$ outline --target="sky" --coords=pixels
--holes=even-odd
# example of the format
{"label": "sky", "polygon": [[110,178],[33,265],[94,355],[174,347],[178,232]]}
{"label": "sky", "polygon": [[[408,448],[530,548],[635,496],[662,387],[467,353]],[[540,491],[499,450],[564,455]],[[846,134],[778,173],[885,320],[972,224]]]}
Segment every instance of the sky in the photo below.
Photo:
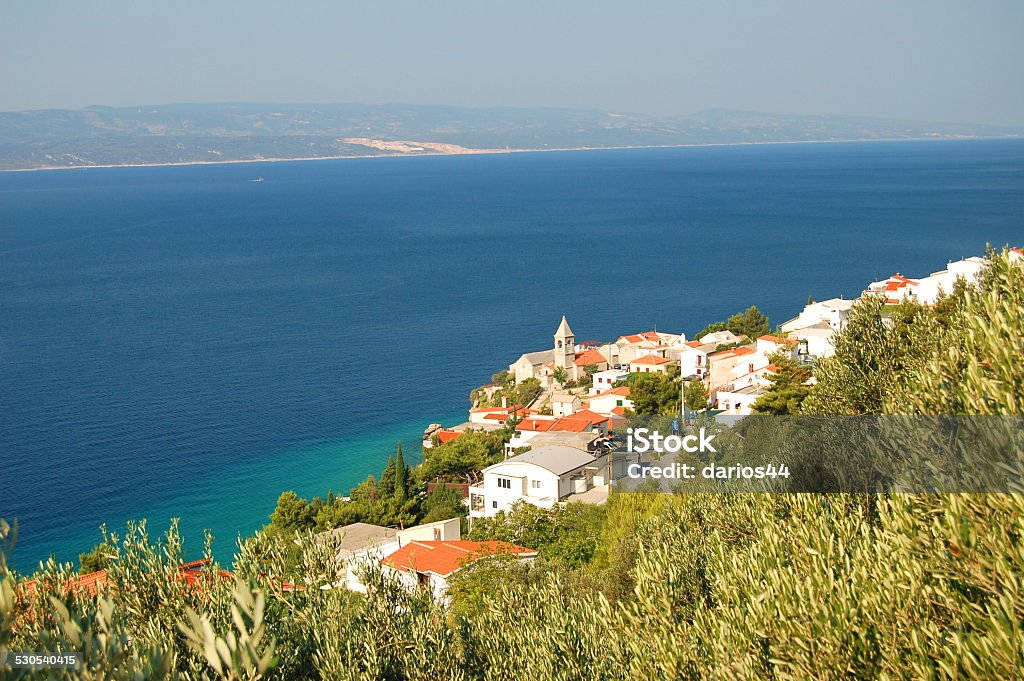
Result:
{"label": "sky", "polygon": [[151,0],[0,0],[0,110],[121,106],[183,102],[395,102],[473,106],[553,106],[672,115],[719,107],[797,114],[851,114],[930,121],[1024,125],[1024,0],[832,1],[691,1],[515,0],[511,2],[446,0],[305,0],[300,2]]}

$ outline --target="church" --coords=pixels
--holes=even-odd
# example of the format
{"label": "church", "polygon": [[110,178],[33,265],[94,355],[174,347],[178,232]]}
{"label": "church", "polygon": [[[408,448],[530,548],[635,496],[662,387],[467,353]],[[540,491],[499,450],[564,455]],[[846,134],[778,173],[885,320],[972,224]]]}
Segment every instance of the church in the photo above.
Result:
{"label": "church", "polygon": [[553,336],[553,348],[524,354],[509,367],[509,371],[515,378],[517,384],[529,378],[538,378],[543,386],[550,387],[556,370],[560,368],[564,369],[569,380],[576,381],[584,376],[586,366],[593,365],[598,372],[609,368],[608,357],[597,348],[577,347],[574,334],[564,314]]}

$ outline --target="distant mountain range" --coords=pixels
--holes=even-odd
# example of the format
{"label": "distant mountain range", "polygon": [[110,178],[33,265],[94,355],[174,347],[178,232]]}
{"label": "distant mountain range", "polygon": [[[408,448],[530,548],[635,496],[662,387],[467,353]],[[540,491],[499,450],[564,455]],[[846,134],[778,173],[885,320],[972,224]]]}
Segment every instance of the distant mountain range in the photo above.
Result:
{"label": "distant mountain range", "polygon": [[78,110],[42,110],[0,113],[0,169],[178,163],[380,155],[402,155],[491,151],[596,148],[679,145],[991,137],[1024,137],[1024,127],[928,123],[845,116],[800,116],[717,109],[684,116],[662,117],[591,110],[543,108],[469,108],[396,104],[176,104],[125,108],[94,107]]}

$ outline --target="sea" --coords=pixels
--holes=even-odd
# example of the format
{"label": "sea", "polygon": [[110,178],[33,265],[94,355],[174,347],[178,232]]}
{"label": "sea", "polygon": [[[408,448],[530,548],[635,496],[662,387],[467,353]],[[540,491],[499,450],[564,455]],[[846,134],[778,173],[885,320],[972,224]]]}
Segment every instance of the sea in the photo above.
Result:
{"label": "sea", "polygon": [[611,340],[621,334],[653,329],[690,333],[755,304],[777,324],[796,315],[809,297],[857,296],[870,282],[897,273],[920,277],[993,244],[1024,243],[1024,140],[794,144],[360,159],[0,173],[0,517],[18,521],[18,539],[9,558],[25,574],[49,556],[71,562],[99,541],[101,524],[120,532],[129,520],[146,518],[154,536],[179,517],[189,556],[201,553],[204,528],[213,531],[217,559],[230,563],[238,540],[263,526],[284,489],[306,496],[341,494],[380,469],[399,442],[415,461],[424,426],[465,421],[469,392],[525,352],[548,348],[563,313],[580,340]]}

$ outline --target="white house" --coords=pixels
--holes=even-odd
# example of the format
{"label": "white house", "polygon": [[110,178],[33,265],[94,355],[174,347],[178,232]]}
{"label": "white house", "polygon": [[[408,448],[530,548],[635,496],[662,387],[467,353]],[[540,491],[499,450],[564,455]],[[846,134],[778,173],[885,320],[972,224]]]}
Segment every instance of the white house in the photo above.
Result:
{"label": "white house", "polygon": [[919,284],[918,280],[909,278],[897,273],[889,278],[871,283],[863,293],[861,297],[874,296],[881,296],[888,304],[897,304],[909,296],[916,296],[916,290]]}
{"label": "white house", "polygon": [[825,323],[801,328],[789,332],[790,337],[798,340],[803,344],[806,355],[811,358],[825,358],[834,355],[834,337],[838,330]]}
{"label": "white house", "polygon": [[596,395],[608,391],[613,387],[615,383],[628,377],[628,372],[620,369],[609,369],[604,371],[598,372],[593,375],[593,385],[589,390],[590,395]]}
{"label": "white house", "polygon": [[789,358],[795,361],[799,358],[799,340],[771,335],[762,335],[756,340],[755,344],[757,353],[765,358],[766,362],[769,355],[781,352],[789,356]]}
{"label": "white house", "polygon": [[718,388],[730,385],[738,375],[751,372],[760,366],[767,364],[767,360],[762,356],[758,354],[755,345],[747,345],[717,352],[708,355],[709,370],[708,374],[709,386],[712,393],[716,392]]}
{"label": "white house", "polygon": [[469,419],[468,424],[498,428],[503,426],[511,418],[522,418],[537,413],[536,410],[526,408],[520,405],[510,405],[512,406],[494,407],[477,407],[469,409]]}
{"label": "white house", "polygon": [[524,447],[538,448],[543,446],[560,445],[571,447],[587,452],[594,453],[606,440],[606,436],[598,432],[536,431],[517,432],[514,437],[505,447],[506,456],[513,456],[517,448]]}
{"label": "white house", "polygon": [[436,540],[415,540],[380,560],[384,568],[399,578],[400,582],[410,588],[428,587],[436,599],[444,600],[449,580],[454,574],[467,565],[484,557],[502,554],[511,555],[525,561],[530,561],[538,555],[536,550],[500,541]]}
{"label": "white house", "polygon": [[738,363],[733,370],[732,380],[728,383],[719,387],[715,393],[716,407],[727,415],[751,415],[753,405],[766,391],[771,384],[771,375],[778,370],[778,366],[768,363],[767,357],[759,353],[747,356],[755,358],[752,362]]}
{"label": "white house", "polygon": [[958,279],[964,279],[967,283],[975,284],[984,265],[984,259],[976,256],[948,263],[946,269],[932,274],[920,280],[916,292],[917,299],[924,304],[934,304],[942,294],[951,294]]}
{"label": "white house", "polygon": [[509,373],[513,374],[515,378],[515,383],[518,384],[530,378],[537,378],[544,382],[545,367],[554,363],[554,351],[549,349],[533,352],[523,354],[513,363],[509,367]]}
{"label": "white house", "polygon": [[668,373],[671,366],[676,364],[675,360],[656,354],[648,354],[637,357],[629,365],[631,372],[644,373]]}
{"label": "white house", "polygon": [[841,298],[834,298],[824,301],[809,303],[797,317],[780,325],[780,329],[784,332],[790,332],[800,329],[817,326],[824,324],[834,329],[839,330],[845,327],[850,311],[857,300],[848,300]]}
{"label": "white house", "polygon": [[752,413],[752,406],[765,393],[765,386],[753,384],[731,390],[719,390],[717,394],[717,409],[728,415],[748,415]]}
{"label": "white house", "polygon": [[698,341],[694,341],[684,344],[669,352],[670,357],[677,353],[676,357],[680,364],[680,371],[682,377],[696,376],[703,379],[708,371],[708,355],[714,352],[717,347],[717,343],[702,343]]}
{"label": "white house", "polygon": [[669,346],[685,341],[685,336],[681,334],[673,334],[654,331],[649,331],[621,336],[616,341],[618,362],[622,364],[629,364],[637,358],[646,354],[657,354],[663,357]]}
{"label": "white house", "polygon": [[453,518],[403,529],[390,528],[364,523],[355,523],[318,534],[317,539],[323,542],[330,542],[335,549],[338,561],[344,566],[345,578],[334,587],[343,586],[354,591],[365,592],[366,588],[358,574],[370,563],[376,563],[414,541],[440,541],[459,540],[461,536],[461,518]]}
{"label": "white house", "polygon": [[634,406],[633,402],[629,397],[631,391],[628,386],[619,386],[621,387],[611,389],[599,394],[590,396],[584,404],[585,408],[593,412],[604,415],[616,414],[621,416],[626,409],[632,410]]}
{"label": "white house", "polygon": [[[925,305],[933,305],[942,294],[951,294],[957,280],[961,279],[970,284],[976,284],[986,260],[978,255],[947,263],[946,269],[932,273],[928,276],[918,279],[910,279],[898,273],[888,279],[870,283],[863,295],[882,295],[888,303],[897,303],[910,296]],[[1011,260],[1020,261],[1023,252],[1020,248],[1010,249]]]}
{"label": "white house", "polygon": [[553,392],[550,399],[552,414],[555,417],[560,417],[569,416],[580,408],[582,403],[581,399],[577,395],[566,392]]}
{"label": "white house", "polygon": [[723,345],[736,343],[742,340],[740,337],[728,330],[724,330],[707,334],[697,340],[699,340],[701,344],[708,344]]}
{"label": "white house", "polygon": [[607,457],[597,457],[575,448],[555,445],[539,447],[483,469],[483,483],[469,488],[470,500],[470,517],[487,517],[509,509],[519,500],[545,508],[550,508],[563,499],[574,494],[582,494],[598,486],[607,485]]}

